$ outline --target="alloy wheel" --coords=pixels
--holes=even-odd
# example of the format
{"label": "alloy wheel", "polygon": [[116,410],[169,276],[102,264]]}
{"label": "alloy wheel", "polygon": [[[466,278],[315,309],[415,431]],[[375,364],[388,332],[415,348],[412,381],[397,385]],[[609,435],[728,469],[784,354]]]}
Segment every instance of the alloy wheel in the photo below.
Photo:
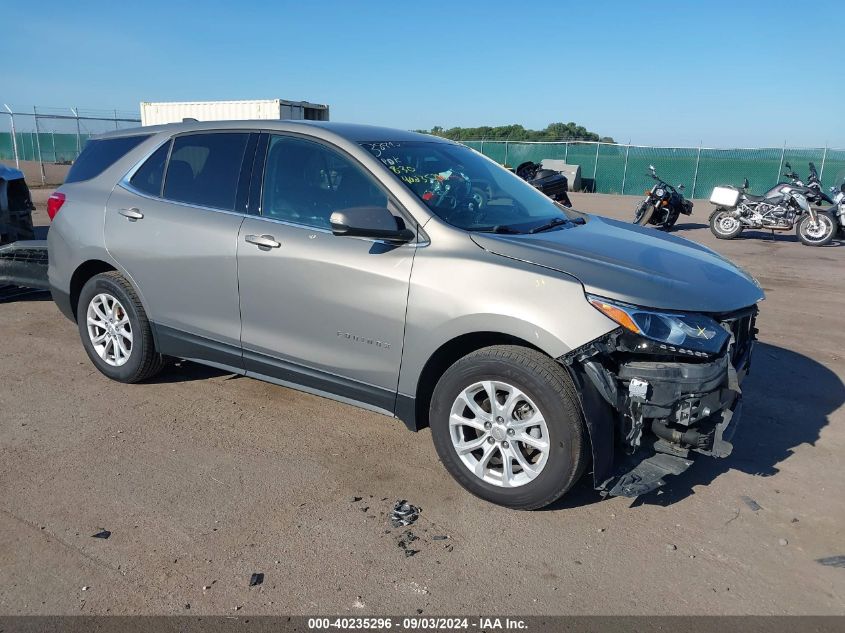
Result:
{"label": "alloy wheel", "polygon": [[123,365],[129,360],[132,350],[133,337],[132,328],[127,312],[119,300],[109,293],[99,293],[92,298],[87,309],[87,331],[94,350],[105,363],[118,368]]}
{"label": "alloy wheel", "polygon": [[517,487],[527,484],[540,474],[548,460],[550,445],[548,428],[542,413],[533,401],[517,387],[501,381],[487,380],[471,384],[459,394],[452,405],[449,423],[450,435],[453,447],[461,461],[476,477],[490,484],[502,487]]}

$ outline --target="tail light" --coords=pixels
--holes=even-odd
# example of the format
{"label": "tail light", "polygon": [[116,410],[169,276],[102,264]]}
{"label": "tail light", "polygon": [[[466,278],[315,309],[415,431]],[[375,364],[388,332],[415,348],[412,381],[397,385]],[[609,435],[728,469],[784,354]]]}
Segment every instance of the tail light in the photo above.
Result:
{"label": "tail light", "polygon": [[60,192],[55,192],[49,196],[47,203],[47,212],[51,221],[53,220],[66,200],[65,194]]}

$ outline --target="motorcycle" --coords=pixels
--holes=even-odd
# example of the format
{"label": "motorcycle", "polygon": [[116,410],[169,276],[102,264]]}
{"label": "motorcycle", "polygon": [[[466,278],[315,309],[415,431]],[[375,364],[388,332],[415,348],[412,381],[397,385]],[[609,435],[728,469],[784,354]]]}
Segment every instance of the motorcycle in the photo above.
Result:
{"label": "motorcycle", "polygon": [[810,204],[830,197],[823,193],[814,166],[811,167],[811,179],[806,186],[793,170],[790,164],[786,162],[787,171],[783,175],[791,181],[779,183],[762,196],[748,194],[748,180],[744,179],[743,187],[727,186],[716,186],[711,194],[710,202],[718,207],[710,214],[709,223],[712,232],[718,239],[735,239],[745,228],[788,231],[794,228],[801,242],[810,246],[823,246],[830,242],[836,231],[836,222],[830,214],[815,208]]}
{"label": "motorcycle", "polygon": [[560,202],[563,206],[571,208],[572,204],[568,196],[568,181],[565,175],[557,171],[549,169],[544,169],[541,164],[530,161],[526,161],[518,166],[515,171],[516,175],[523,179],[553,200]]}
{"label": "motorcycle", "polygon": [[677,189],[667,183],[657,176],[654,165],[650,165],[648,176],[658,182],[645,194],[646,198],[639,203],[635,211],[634,223],[643,226],[650,224],[667,231],[673,227],[681,214],[691,215],[693,207],[692,201],[685,199],[682,192],[686,189],[682,183]]}
{"label": "motorcycle", "polygon": [[840,232],[845,232],[845,178],[842,178],[839,186],[834,186],[829,189],[832,195],[830,212],[834,215],[838,222]]}
{"label": "motorcycle", "polygon": [[807,199],[810,204],[820,205],[824,202],[832,205],[832,199],[823,192],[820,178],[813,162],[809,162],[809,174],[806,184],[801,180],[799,175],[795,172],[788,161],[784,165],[788,171],[783,176],[789,178],[792,184],[800,186],[806,186],[809,190],[807,193]]}

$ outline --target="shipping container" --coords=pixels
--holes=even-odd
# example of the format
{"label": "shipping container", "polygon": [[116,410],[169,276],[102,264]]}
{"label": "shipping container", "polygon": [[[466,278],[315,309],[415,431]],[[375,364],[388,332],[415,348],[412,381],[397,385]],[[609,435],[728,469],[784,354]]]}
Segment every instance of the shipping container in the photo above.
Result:
{"label": "shipping container", "polygon": [[188,117],[200,121],[269,119],[274,120],[284,119],[329,121],[329,106],[302,101],[293,101],[278,99],[266,100],[216,101],[192,102],[141,102],[140,107],[142,126],[180,122]]}

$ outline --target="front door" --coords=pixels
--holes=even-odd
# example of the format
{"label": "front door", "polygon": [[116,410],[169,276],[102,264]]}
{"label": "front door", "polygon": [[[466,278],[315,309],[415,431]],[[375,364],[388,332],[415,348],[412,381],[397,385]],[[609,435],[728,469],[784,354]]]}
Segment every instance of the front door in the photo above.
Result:
{"label": "front door", "polygon": [[247,371],[284,383],[290,383],[393,412],[401,358],[409,281],[416,245],[412,243],[396,246],[369,239],[334,236],[328,220],[334,210],[363,206],[389,206],[388,197],[359,164],[333,148],[300,138],[272,135],[267,152],[260,217],[250,216],[243,222],[238,243],[238,259],[244,360]]}
{"label": "front door", "polygon": [[242,164],[250,142],[250,133],[219,132],[180,135],[157,150],[126,182],[115,188],[107,204],[104,240],[110,253],[130,277],[139,291],[154,327],[160,352],[241,368],[240,323],[236,253],[239,230],[245,216],[235,209],[239,181],[249,179],[248,171],[242,176]]}

